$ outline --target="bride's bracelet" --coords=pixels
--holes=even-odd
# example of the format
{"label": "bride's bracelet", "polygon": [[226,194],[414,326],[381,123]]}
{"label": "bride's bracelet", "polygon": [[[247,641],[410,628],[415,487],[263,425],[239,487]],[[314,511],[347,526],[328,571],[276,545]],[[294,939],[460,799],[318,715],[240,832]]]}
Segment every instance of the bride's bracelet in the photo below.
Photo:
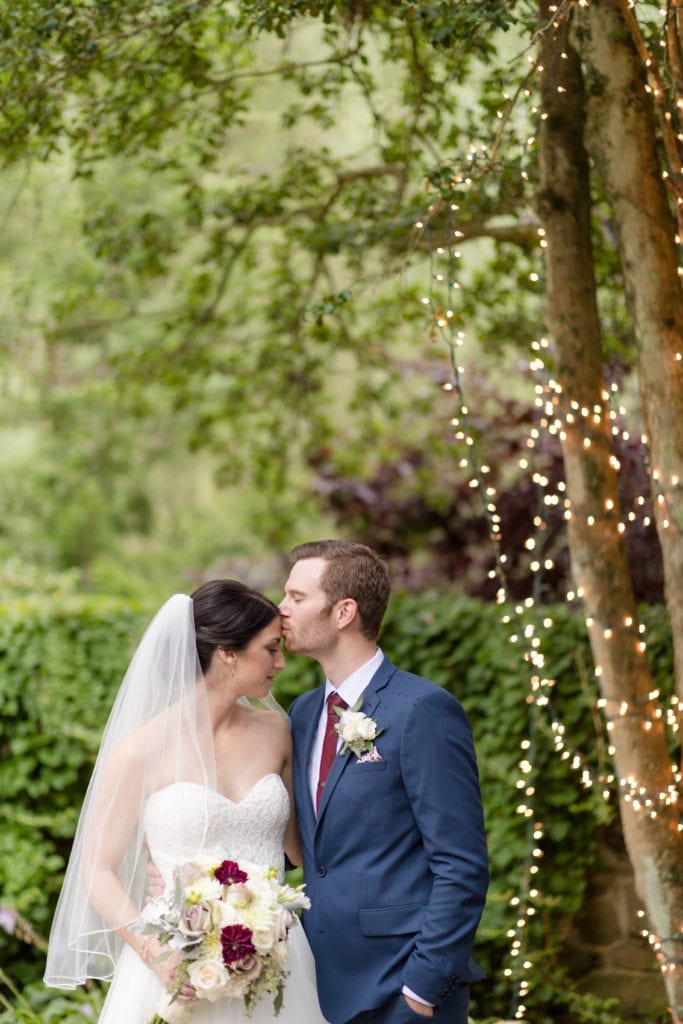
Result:
{"label": "bride's bracelet", "polygon": [[148,935],[141,938],[139,942],[139,955],[145,964],[150,964],[154,958],[152,946],[154,941],[153,937]]}

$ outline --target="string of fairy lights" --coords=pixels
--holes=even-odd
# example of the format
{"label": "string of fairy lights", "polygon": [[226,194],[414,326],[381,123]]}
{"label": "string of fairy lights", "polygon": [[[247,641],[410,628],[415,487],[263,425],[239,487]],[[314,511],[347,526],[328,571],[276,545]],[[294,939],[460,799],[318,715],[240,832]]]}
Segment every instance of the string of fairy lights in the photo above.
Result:
{"label": "string of fairy lights", "polygon": [[[533,598],[512,605],[513,611],[505,611],[500,620],[511,629],[509,639],[511,644],[523,644],[525,658],[533,668],[527,700],[530,708],[528,736],[522,741],[518,778],[515,784],[518,794],[517,813],[524,818],[527,841],[525,861],[522,867],[520,887],[509,903],[514,922],[507,931],[511,963],[503,972],[512,984],[511,1013],[518,1018],[524,1017],[530,984],[529,973],[534,964],[527,954],[528,923],[537,912],[536,904],[540,894],[535,881],[542,855],[543,825],[536,812],[534,767],[538,741],[538,709],[549,704],[547,692],[554,682],[543,676],[544,661],[534,623],[525,619],[525,614],[533,605]],[[448,348],[453,379],[442,386],[444,391],[453,393],[458,411],[451,421],[455,442],[463,447],[459,467],[469,471],[469,483],[480,495],[495,556],[495,568],[490,572],[499,582],[497,600],[502,605],[510,606],[506,559],[500,543],[501,519],[496,506],[496,490],[490,479],[490,467],[480,457],[477,444],[469,425],[469,413],[463,381],[464,367],[460,365],[459,356],[466,339],[465,333],[453,327],[454,293],[461,287],[453,274],[455,259],[445,246],[431,250],[433,290],[421,301],[430,308],[437,327]],[[556,748],[564,746],[562,725],[556,724]],[[416,224],[417,231],[425,231],[424,222]],[[439,258],[445,263],[443,271],[436,265]],[[529,538],[528,547],[535,547],[535,538]]]}
{"label": "string of fairy lights", "polygon": [[[538,911],[542,896],[539,882],[545,830],[537,809],[535,768],[540,730],[549,728],[555,753],[575,772],[582,787],[595,790],[607,802],[616,796],[635,813],[644,814],[653,822],[662,816],[673,817],[679,831],[683,831],[679,807],[681,771],[672,763],[670,782],[654,793],[634,775],[619,778],[613,765],[615,731],[624,720],[636,720],[646,732],[658,724],[678,743],[682,707],[675,694],[666,706],[658,689],[630,699],[602,696],[594,702],[606,730],[606,756],[597,769],[571,744],[568,731],[555,710],[552,699],[555,680],[549,675],[542,650],[544,633],[553,630],[552,615],[539,615],[537,581],[555,565],[552,558],[541,555],[548,514],[559,507],[566,524],[580,518],[587,527],[608,523],[622,536],[630,528],[652,526],[657,505],[661,528],[680,530],[669,506],[672,498],[679,495],[683,484],[676,474],[665,480],[654,465],[646,464],[651,493],[637,495],[630,504],[617,508],[613,499],[606,499],[603,509],[582,508],[572,503],[563,479],[553,486],[545,473],[534,468],[538,446],[544,432],[565,442],[568,431],[580,431],[585,450],[603,440],[605,423],[614,441],[629,442],[627,401],[614,381],[604,387],[601,402],[589,408],[567,396],[551,372],[552,350],[548,338],[533,339],[527,370],[534,389],[537,421],[529,431],[526,454],[519,461],[519,469],[530,474],[539,496],[538,511],[524,546],[529,555],[535,595],[522,601],[512,600],[508,578],[508,561],[501,544],[501,517],[491,471],[471,428],[462,361],[467,339],[455,310],[462,285],[458,271],[463,231],[458,223],[459,195],[473,185],[477,168],[484,172],[493,165],[496,154],[479,142],[467,149],[462,172],[452,175],[453,201],[442,195],[414,227],[420,238],[430,240],[431,223],[445,214],[446,228],[440,227],[438,244],[429,244],[431,286],[422,301],[448,351],[452,378],[441,387],[454,398],[453,439],[460,453],[458,467],[468,473],[469,486],[480,494],[495,560],[490,576],[498,582],[497,600],[501,608],[501,623],[529,669],[528,689],[524,699],[529,709],[528,734],[522,741],[515,788],[519,798],[515,809],[525,823],[527,850],[518,890],[510,900],[509,963],[503,971],[511,986],[510,1016],[520,1020],[526,1015],[534,962],[529,950],[529,924]],[[606,642],[633,640],[633,657],[647,659],[646,627],[629,614],[617,622],[602,622],[581,586],[568,589],[565,600],[584,606],[587,628]],[[683,933],[661,937],[643,925],[644,911],[639,911],[640,934],[647,940],[664,974],[683,965],[679,946]],[[534,103],[532,90],[527,83],[511,98],[502,96],[507,107],[498,117],[508,124],[512,105],[527,99],[532,116],[545,116]],[[524,140],[520,171],[523,179],[537,139],[531,134]],[[538,228],[537,243],[541,260],[547,244],[543,228]],[[554,15],[563,16],[576,0],[556,6]],[[614,453],[609,458],[617,474],[622,466]],[[649,439],[642,433],[637,437],[646,453]],[[656,68],[648,67],[649,89]],[[596,663],[595,676],[599,682],[603,669]],[[532,271],[534,283],[540,276]],[[578,0],[585,7],[590,0]]]}
{"label": "string of fairy lights", "polygon": [[[506,607],[500,623],[509,628],[510,644],[521,646],[521,655],[530,667],[529,689],[525,699],[530,708],[529,735],[522,741],[519,767],[517,813],[525,819],[528,842],[520,887],[509,903],[515,919],[508,932],[512,965],[503,969],[513,986],[512,1015],[520,1020],[525,1015],[533,962],[527,954],[528,923],[535,914],[541,894],[538,883],[544,828],[535,808],[534,764],[540,726],[537,708],[543,710],[549,721],[555,752],[577,773],[584,788],[594,788],[608,801],[616,793],[637,812],[642,811],[655,820],[663,809],[677,807],[681,776],[672,764],[672,782],[663,790],[654,794],[633,776],[618,779],[614,771],[596,771],[579,751],[571,748],[565,727],[556,713],[551,700],[555,680],[546,674],[542,643],[536,623],[524,618],[537,606],[534,597],[520,602],[511,601],[507,580],[507,559],[500,546],[501,518],[497,511],[496,491],[491,482],[490,468],[480,455],[473,432],[469,428],[469,412],[463,380],[464,368],[459,362],[466,339],[464,332],[452,329],[448,309],[433,294],[426,300],[448,347],[454,380],[443,385],[444,390],[454,394],[458,408],[452,420],[454,439],[464,450],[458,466],[470,472],[470,484],[482,497],[496,559],[495,575],[499,581],[498,602]],[[643,699],[632,700],[599,698],[594,706],[602,711],[609,740],[616,722],[627,717],[639,717],[648,731],[654,721],[662,720],[673,733],[679,733],[678,698],[673,694],[668,708],[661,707],[659,690],[653,690]],[[646,654],[645,626],[626,616],[620,624],[599,624],[606,641],[618,633],[632,635],[641,654]],[[566,494],[566,486],[561,480],[556,490],[542,492],[542,504],[549,508],[561,503],[566,520],[582,511],[573,508]],[[557,394],[558,384],[549,377],[543,388],[545,418],[540,417],[539,428],[562,434],[561,419],[548,420],[547,395]],[[643,930],[664,971],[675,969],[680,959],[665,952],[662,940]],[[644,526],[649,524],[649,498],[640,495],[625,517],[631,525],[640,514]],[[597,412],[571,404],[567,422],[583,419],[587,425],[586,442],[590,442],[590,422]],[[530,432],[529,455],[520,461],[520,469],[530,469],[540,432],[535,426]],[[536,548],[543,519],[535,518],[536,533],[527,538],[525,546],[531,553]],[[552,565],[531,559],[530,570],[537,576]],[[568,602],[581,601],[585,596],[579,588],[567,591]],[[438,286],[449,290],[448,274],[432,274]],[[542,473],[532,473],[532,478],[541,492],[548,481]],[[537,376],[541,368],[539,357],[533,356],[528,369]],[[552,616],[546,615],[541,621],[544,630],[553,629]],[[595,625],[596,617],[587,613],[586,623],[589,628]],[[616,509],[607,507],[603,515],[615,519]],[[616,751],[610,740],[606,751],[611,757]],[[620,534],[627,528],[622,520],[617,524]],[[548,348],[545,339],[532,347]],[[588,513],[589,526],[594,513]]]}

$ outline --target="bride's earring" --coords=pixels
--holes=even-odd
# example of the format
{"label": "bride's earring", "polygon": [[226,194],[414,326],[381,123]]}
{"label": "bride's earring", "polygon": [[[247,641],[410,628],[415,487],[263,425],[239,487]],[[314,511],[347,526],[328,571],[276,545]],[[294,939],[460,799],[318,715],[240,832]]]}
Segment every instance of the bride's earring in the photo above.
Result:
{"label": "bride's earring", "polygon": [[222,660],[226,665],[230,664],[230,677],[234,679],[237,673],[237,656],[235,652],[224,648],[218,648]]}

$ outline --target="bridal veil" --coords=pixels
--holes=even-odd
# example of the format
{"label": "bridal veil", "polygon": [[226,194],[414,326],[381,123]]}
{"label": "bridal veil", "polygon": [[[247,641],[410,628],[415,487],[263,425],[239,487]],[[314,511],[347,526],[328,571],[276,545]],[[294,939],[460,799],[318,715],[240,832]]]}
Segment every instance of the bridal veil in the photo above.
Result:
{"label": "bridal veil", "polygon": [[[122,682],[106,726],[81,814],[52,928],[44,978],[46,985],[72,989],[89,978],[110,979],[124,944],[115,929],[129,925],[144,904],[146,850],[142,823],[144,803],[150,793],[178,782],[197,783],[197,800],[206,805],[208,790],[215,789],[216,778],[211,727],[205,687],[197,653],[192,598],[177,593],[164,604],[146,630]],[[115,849],[119,885],[103,886],[102,861],[112,864],[112,843]]]}

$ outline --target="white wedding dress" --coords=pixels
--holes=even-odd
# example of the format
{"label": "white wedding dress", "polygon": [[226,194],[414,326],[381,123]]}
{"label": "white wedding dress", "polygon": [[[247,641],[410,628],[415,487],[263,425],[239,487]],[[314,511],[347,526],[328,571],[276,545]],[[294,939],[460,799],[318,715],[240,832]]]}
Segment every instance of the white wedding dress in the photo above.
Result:
{"label": "white wedding dress", "polygon": [[[273,866],[284,875],[284,834],[289,815],[289,795],[279,775],[270,774],[263,777],[239,803],[194,783],[176,783],[154,793],[147,800],[144,811],[144,826],[151,857],[168,885],[175,865],[206,855]],[[267,995],[254,1007],[251,1017],[247,1017],[242,998],[227,997],[214,1002],[202,1000],[192,1004],[190,1024],[317,1024],[325,1024],[317,999],[313,958],[300,923],[289,931],[288,977],[285,986],[283,1007],[276,1018],[271,997]],[[118,963],[98,1024],[146,1024],[154,1015],[163,989],[157,977],[127,945]]]}

